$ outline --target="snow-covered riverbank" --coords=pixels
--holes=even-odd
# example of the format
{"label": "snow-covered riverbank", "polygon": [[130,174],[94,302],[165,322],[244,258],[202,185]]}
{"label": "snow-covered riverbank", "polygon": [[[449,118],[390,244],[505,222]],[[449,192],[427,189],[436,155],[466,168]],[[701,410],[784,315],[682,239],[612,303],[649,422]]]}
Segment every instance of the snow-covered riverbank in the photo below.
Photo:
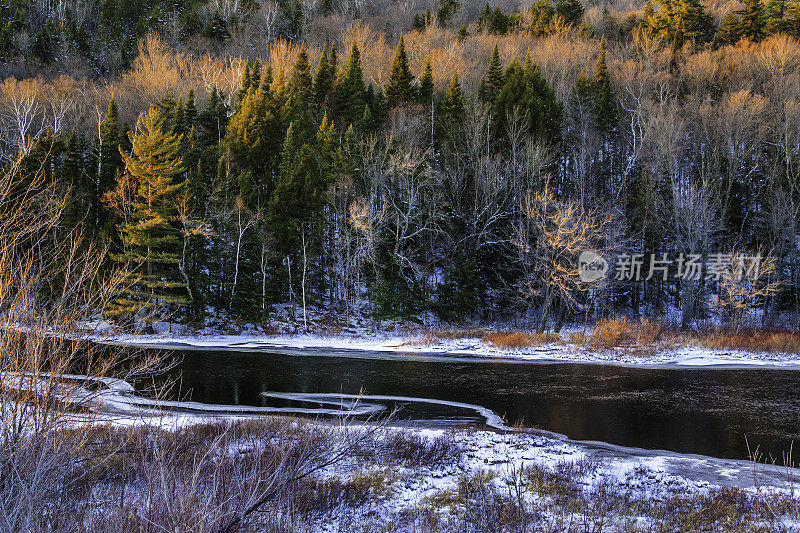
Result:
{"label": "snow-covered riverbank", "polygon": [[[550,438],[531,432],[426,429],[383,427],[370,437],[368,448],[320,470],[308,482],[314,487],[318,508],[301,511],[302,517],[294,526],[296,531],[461,531],[476,520],[495,520],[497,525],[528,524],[524,531],[584,530],[600,531],[643,530],[666,526],[669,531],[695,527],[722,532],[740,523],[797,531],[800,490],[795,487],[800,471],[776,466],[578,442]],[[215,419],[191,416],[166,416],[141,422],[185,432]],[[374,431],[365,425],[332,426],[334,441],[337,432]],[[232,442],[226,448],[242,451],[249,446]]]}
{"label": "snow-covered riverbank", "polygon": [[142,347],[188,350],[197,349],[218,349],[241,351],[307,351],[308,355],[323,354],[326,349],[341,355],[384,357],[456,358],[477,361],[491,359],[497,361],[550,363],[556,362],[577,363],[612,364],[630,366],[700,368],[730,368],[735,367],[800,369],[800,357],[796,354],[763,352],[755,353],[731,350],[713,350],[692,346],[671,347],[666,349],[642,350],[613,349],[609,350],[592,350],[566,341],[512,349],[497,347],[479,338],[444,339],[432,341],[428,339],[422,340],[412,335],[352,335],[346,336],[284,335],[267,336],[256,333],[237,335],[181,335],[165,333],[148,335],[116,335],[104,338],[102,342]]}

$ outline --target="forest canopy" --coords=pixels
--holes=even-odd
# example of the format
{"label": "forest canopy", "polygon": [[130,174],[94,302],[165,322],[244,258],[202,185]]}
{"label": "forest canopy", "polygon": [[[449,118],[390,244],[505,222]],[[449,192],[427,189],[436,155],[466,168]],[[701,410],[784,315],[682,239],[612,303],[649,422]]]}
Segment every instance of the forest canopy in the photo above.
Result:
{"label": "forest canopy", "polygon": [[[32,176],[41,174],[62,190],[68,204],[53,243],[70,233],[111,250],[105,269],[122,271],[131,284],[102,312],[122,324],[141,316],[200,324],[210,319],[266,323],[277,305],[320,306],[346,315],[367,314],[382,318],[433,316],[446,321],[499,321],[526,316],[541,329],[622,312],[666,317],[685,326],[710,317],[739,327],[746,318],[778,322],[796,319],[800,293],[800,42],[800,2],[751,0],[708,5],[696,0],[591,4],[573,0],[486,4],[441,0],[411,4],[383,1],[135,1],[11,2],[1,5],[0,151],[5,162]],[[736,259],[744,254],[765,258],[758,274],[735,283],[704,274],[693,280],[681,272],[683,257]],[[581,283],[576,268],[584,250],[610,261],[622,256],[642,258],[643,277],[611,276],[597,284]],[[660,276],[646,276],[652,258],[673,258]]]}

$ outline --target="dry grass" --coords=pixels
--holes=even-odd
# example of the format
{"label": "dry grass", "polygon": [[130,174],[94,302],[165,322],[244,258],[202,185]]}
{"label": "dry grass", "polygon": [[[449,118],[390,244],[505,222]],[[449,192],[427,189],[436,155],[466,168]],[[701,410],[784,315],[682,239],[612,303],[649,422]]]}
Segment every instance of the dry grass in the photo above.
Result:
{"label": "dry grass", "polygon": [[571,336],[571,340],[578,345],[600,350],[611,350],[617,348],[624,348],[633,350],[654,349],[666,340],[663,334],[663,325],[659,322],[643,318],[636,320],[632,320],[625,317],[610,319],[604,319],[597,321],[592,331],[588,333],[576,333]]}
{"label": "dry grass", "polygon": [[543,333],[524,331],[491,331],[481,328],[474,328],[470,329],[431,329],[424,332],[419,339],[415,340],[411,344],[422,346],[429,346],[448,341],[463,339],[478,339],[498,348],[510,350],[562,342],[561,335],[554,333]]}
{"label": "dry grass", "polygon": [[800,333],[792,331],[742,330],[736,332],[719,330],[696,333],[686,338],[686,343],[714,350],[736,350],[750,352],[800,354]]}
{"label": "dry grass", "polygon": [[504,349],[517,349],[547,344],[558,343],[562,341],[561,336],[555,333],[544,333],[511,331],[513,332],[495,332],[488,335],[485,340],[496,347]]}

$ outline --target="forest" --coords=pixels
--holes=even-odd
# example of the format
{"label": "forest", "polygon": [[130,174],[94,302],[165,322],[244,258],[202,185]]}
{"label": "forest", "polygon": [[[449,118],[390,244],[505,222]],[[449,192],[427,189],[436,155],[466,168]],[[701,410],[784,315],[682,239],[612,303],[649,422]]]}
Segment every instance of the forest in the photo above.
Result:
{"label": "forest", "polygon": [[[0,6],[0,157],[18,176],[21,197],[37,187],[56,186],[65,205],[61,220],[36,247],[53,248],[72,238],[89,254],[108,250],[101,271],[127,279],[101,313],[124,326],[158,320],[200,325],[210,320],[265,325],[281,305],[299,322],[311,306],[339,315],[420,320],[427,316],[449,323],[495,323],[523,319],[542,330],[621,314],[652,317],[683,326],[707,320],[737,328],[755,324],[786,327],[797,322],[800,305],[800,2],[786,0],[618,2],[568,0],[483,4],[454,0],[146,0],[11,0]],[[611,262],[625,254],[658,257],[732,258],[756,254],[764,259],[756,275],[688,278],[672,261],[659,275],[583,282],[577,262],[585,250]],[[66,276],[54,276],[36,292],[42,300],[63,292]]]}

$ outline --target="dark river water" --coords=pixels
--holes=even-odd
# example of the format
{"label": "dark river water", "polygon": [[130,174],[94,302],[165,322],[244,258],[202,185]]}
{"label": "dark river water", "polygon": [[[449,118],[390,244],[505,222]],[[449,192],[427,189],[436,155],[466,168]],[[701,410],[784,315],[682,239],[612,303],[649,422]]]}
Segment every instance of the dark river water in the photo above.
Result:
{"label": "dark river water", "polygon": [[[544,364],[493,362],[436,361],[393,358],[357,358],[327,355],[305,356],[263,352],[190,350],[172,352],[182,360],[169,374],[181,380],[173,389],[171,398],[216,404],[258,406],[309,406],[305,403],[264,397],[265,392],[304,392],[388,395],[427,398],[481,405],[504,417],[509,425],[517,422],[560,433],[573,439],[602,441],[620,445],[740,459],[749,457],[747,443],[783,464],[782,453],[789,451],[793,441],[800,439],[800,371],[745,369],[655,369],[579,364]],[[472,411],[427,403],[398,402],[397,419],[440,424],[483,422],[481,416]]]}

